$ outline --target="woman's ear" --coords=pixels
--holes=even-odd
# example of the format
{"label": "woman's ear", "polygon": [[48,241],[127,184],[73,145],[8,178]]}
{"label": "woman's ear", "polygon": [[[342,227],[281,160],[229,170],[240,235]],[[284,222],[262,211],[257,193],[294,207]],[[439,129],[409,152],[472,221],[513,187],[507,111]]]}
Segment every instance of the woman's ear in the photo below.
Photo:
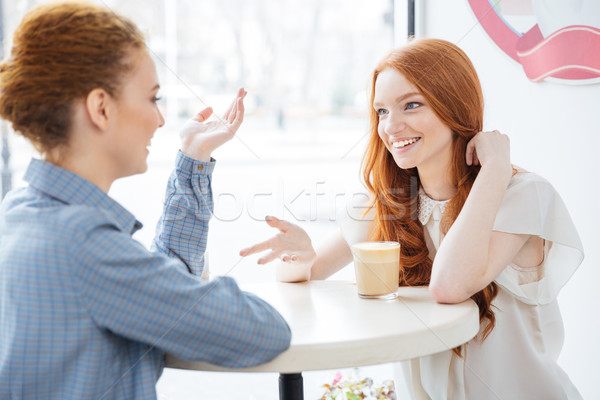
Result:
{"label": "woman's ear", "polygon": [[109,127],[109,118],[111,115],[110,104],[113,98],[103,89],[97,88],[94,89],[87,95],[85,103],[86,109],[89,116],[90,120],[94,126],[103,131],[107,130]]}

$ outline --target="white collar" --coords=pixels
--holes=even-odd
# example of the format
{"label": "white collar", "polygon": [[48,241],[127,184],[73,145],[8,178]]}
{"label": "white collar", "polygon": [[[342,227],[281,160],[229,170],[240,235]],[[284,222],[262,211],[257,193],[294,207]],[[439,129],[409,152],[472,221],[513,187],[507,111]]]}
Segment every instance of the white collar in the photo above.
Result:
{"label": "white collar", "polygon": [[439,206],[439,214],[436,212],[433,219],[439,220],[443,214],[445,210],[447,204],[449,200],[441,201],[434,200],[429,197],[425,192],[421,185],[419,188],[419,199],[418,218],[422,225],[426,225],[435,209]]}

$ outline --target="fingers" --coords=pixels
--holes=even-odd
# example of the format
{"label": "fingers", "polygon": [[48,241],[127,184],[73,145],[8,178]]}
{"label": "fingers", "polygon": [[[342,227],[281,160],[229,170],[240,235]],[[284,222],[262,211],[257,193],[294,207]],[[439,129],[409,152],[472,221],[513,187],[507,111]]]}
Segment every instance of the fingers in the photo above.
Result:
{"label": "fingers", "polygon": [[242,123],[244,117],[245,109],[243,101],[243,97],[239,98],[238,97],[235,113],[235,117],[234,114],[230,115],[230,119],[228,121],[232,126],[233,130],[236,131]]}
{"label": "fingers", "polygon": [[226,111],[223,115],[223,120],[225,120],[229,123],[233,122],[239,109],[239,101],[240,99],[244,99],[247,93],[243,88],[239,88],[236,98],[234,99]]}
{"label": "fingers", "polygon": [[281,220],[273,216],[266,216],[265,219],[268,225],[274,228],[280,229],[279,230],[283,233],[285,233],[291,228],[292,224],[287,221],[283,220]]}
{"label": "fingers", "polygon": [[297,255],[293,254],[285,254],[279,258],[284,262],[294,262],[299,260],[299,258]]}
{"label": "fingers", "polygon": [[223,120],[228,120],[231,113],[237,101],[237,96],[236,98],[229,106],[225,112],[222,117]]}
{"label": "fingers", "polygon": [[[227,109],[222,118],[228,123],[238,127],[242,123],[244,114],[244,108],[243,101],[247,93],[243,88],[238,90],[237,96]],[[201,123],[205,122],[213,113],[212,107],[207,107],[199,113],[194,116],[193,119],[194,120]]]}
{"label": "fingers", "polygon": [[298,255],[294,254],[287,254],[280,252],[282,251],[277,251],[273,250],[265,256],[262,257],[256,262],[260,265],[262,265],[278,259],[286,263],[297,262],[299,259]]}
{"label": "fingers", "polygon": [[274,251],[271,251],[266,255],[258,259],[257,263],[260,265],[266,264],[279,258],[279,253]]}
{"label": "fingers", "polygon": [[207,107],[199,113],[193,118],[195,121],[203,123],[204,122],[212,115],[213,111],[212,107]]}
{"label": "fingers", "polygon": [[[278,236],[270,238],[270,239],[241,250],[239,254],[244,257],[260,252],[267,250],[274,250],[277,246],[279,238]],[[267,216],[265,219],[268,225],[279,230],[283,233],[287,231],[291,225],[290,223],[284,220],[281,220],[273,216]]]}
{"label": "fingers", "polygon": [[484,131],[480,132],[471,139],[467,145],[465,157],[467,165],[478,165],[482,166],[490,162],[500,162],[500,164],[504,165],[510,162],[510,142],[508,136],[496,130],[492,131]]}
{"label": "fingers", "polygon": [[243,249],[239,252],[240,256],[244,257],[261,252],[266,250],[273,249],[275,244],[274,242],[274,238],[272,238],[268,240],[254,245],[250,247]]}
{"label": "fingers", "polygon": [[257,263],[260,265],[266,264],[276,259],[280,259],[284,262],[290,262],[298,260],[298,256],[294,254],[286,254],[279,250],[275,250],[273,245],[267,245],[265,249],[265,242],[262,243],[240,251],[240,256],[244,257],[266,250],[271,249],[271,251],[265,255],[258,259]]}
{"label": "fingers", "polygon": [[468,143],[466,149],[466,162],[468,166],[473,165],[474,159],[476,158],[475,145],[475,137],[473,137]]}

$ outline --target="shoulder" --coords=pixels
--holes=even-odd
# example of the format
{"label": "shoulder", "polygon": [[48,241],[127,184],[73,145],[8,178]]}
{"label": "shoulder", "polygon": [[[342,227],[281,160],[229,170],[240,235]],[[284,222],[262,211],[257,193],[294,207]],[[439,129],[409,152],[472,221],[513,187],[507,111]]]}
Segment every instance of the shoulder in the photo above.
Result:
{"label": "shoulder", "polygon": [[[51,197],[38,193],[34,190],[25,188],[11,194],[2,205],[0,216],[1,247],[5,256],[22,266],[38,267],[41,259],[43,260],[44,268],[49,271],[63,270],[78,263],[79,255],[94,246],[101,246],[105,249],[112,249],[111,244],[125,241],[122,234],[116,235],[116,227],[101,209],[88,206],[66,204]],[[108,230],[115,233],[115,235],[107,234]]]}
{"label": "shoulder", "polygon": [[[554,231],[575,232],[573,224],[566,206],[561,197],[549,181],[537,174],[520,170],[512,178],[507,188],[498,211],[494,225],[494,230],[510,233],[528,234],[543,237],[549,240],[556,236]],[[550,228],[554,232],[548,232]]]}
{"label": "shoulder", "polygon": [[515,167],[515,171],[516,171],[513,175],[509,184],[509,187],[519,185],[533,185],[538,184],[547,185],[551,186],[551,184],[547,179],[536,173],[528,171],[519,167]]}
{"label": "shoulder", "polygon": [[22,213],[28,210],[44,207],[53,203],[52,199],[40,192],[30,187],[22,187],[10,191],[2,201],[2,210],[4,214],[14,215]]}
{"label": "shoulder", "polygon": [[2,202],[2,213],[8,222],[13,222],[27,226],[50,227],[59,227],[66,231],[77,231],[87,226],[105,222],[107,218],[104,214],[101,209],[89,206],[67,204],[42,192],[30,187],[24,187],[10,192]]}
{"label": "shoulder", "polygon": [[62,242],[66,247],[81,242],[88,232],[100,226],[116,228],[116,224],[110,218],[101,208],[85,205],[67,204],[42,192],[30,187],[26,187],[11,192],[2,203],[2,216],[7,228],[11,226],[12,232],[25,236],[29,235],[42,238],[45,243],[53,242],[55,243]]}
{"label": "shoulder", "polygon": [[535,173],[518,168],[517,171],[512,177],[506,190],[505,196],[505,200],[517,197],[521,199],[528,199],[528,201],[534,201],[542,199],[554,197],[557,193],[552,184],[545,178]]}

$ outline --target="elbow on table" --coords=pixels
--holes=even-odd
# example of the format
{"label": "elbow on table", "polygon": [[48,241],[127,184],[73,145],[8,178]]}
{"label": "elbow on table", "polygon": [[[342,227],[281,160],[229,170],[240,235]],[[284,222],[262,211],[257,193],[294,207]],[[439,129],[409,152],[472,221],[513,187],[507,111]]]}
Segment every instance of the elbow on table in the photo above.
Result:
{"label": "elbow on table", "polygon": [[291,331],[288,325],[285,323],[278,330],[270,331],[265,340],[252,343],[250,342],[246,344],[245,350],[250,354],[242,360],[238,360],[235,366],[237,368],[251,367],[269,362],[274,359],[290,347],[291,341]]}
{"label": "elbow on table", "polygon": [[283,352],[289,348],[291,344],[291,336],[292,338],[291,330],[286,321],[281,326],[280,330],[276,336],[276,340],[274,340],[272,345],[268,347],[270,348],[272,354],[271,359],[276,357]]}
{"label": "elbow on table", "polygon": [[446,284],[439,283],[432,280],[429,286],[429,291],[434,300],[438,303],[443,304],[455,304],[460,303],[466,300],[470,297],[465,291],[458,287]]}

